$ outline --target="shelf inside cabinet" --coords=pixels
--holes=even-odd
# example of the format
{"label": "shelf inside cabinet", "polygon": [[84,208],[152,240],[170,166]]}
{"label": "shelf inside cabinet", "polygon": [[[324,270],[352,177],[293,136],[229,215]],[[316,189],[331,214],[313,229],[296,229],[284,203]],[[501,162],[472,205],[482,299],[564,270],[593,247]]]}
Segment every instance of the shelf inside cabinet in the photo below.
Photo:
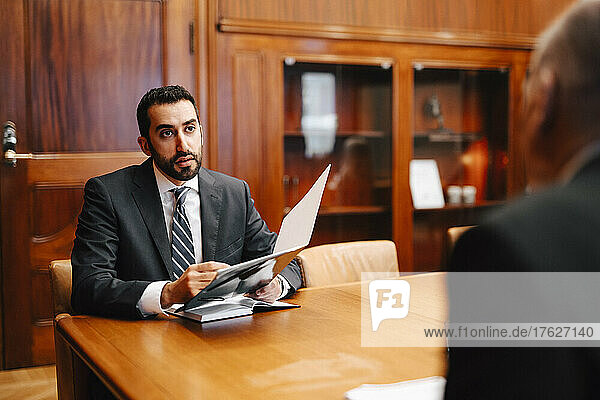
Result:
{"label": "shelf inside cabinet", "polygon": [[415,216],[420,215],[432,214],[437,213],[444,213],[459,212],[467,210],[475,210],[473,209],[481,210],[490,209],[501,206],[506,203],[503,201],[483,201],[473,204],[448,204],[442,208],[418,209],[414,209]]}
{"label": "shelf inside cabinet", "polygon": [[322,208],[319,213],[320,216],[355,215],[366,214],[375,214],[384,213],[389,211],[389,207],[381,206],[328,206]]}
{"label": "shelf inside cabinet", "polygon": [[[324,206],[319,209],[318,216],[334,216],[355,215],[359,215],[380,214],[384,213],[389,212],[389,207],[383,206]],[[284,210],[284,215],[287,215],[291,210],[291,208],[287,207]]]}
{"label": "shelf inside cabinet", "polygon": [[476,141],[482,138],[482,134],[471,132],[454,132],[446,130],[432,130],[434,131],[420,132],[414,132],[414,138],[415,144],[421,141],[425,141],[435,143],[468,143]]}
{"label": "shelf inside cabinet", "polygon": [[[382,138],[387,137],[383,131],[373,130],[339,130],[335,132],[337,137],[345,137],[356,136],[367,137]],[[292,131],[285,131],[284,134],[285,137],[303,137],[302,131],[298,130]]]}

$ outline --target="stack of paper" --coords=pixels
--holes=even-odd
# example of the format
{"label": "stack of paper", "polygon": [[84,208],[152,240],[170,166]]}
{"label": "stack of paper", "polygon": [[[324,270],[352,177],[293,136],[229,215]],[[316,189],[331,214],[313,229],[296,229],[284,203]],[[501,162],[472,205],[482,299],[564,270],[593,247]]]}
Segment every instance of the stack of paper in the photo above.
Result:
{"label": "stack of paper", "polygon": [[345,397],[349,400],[377,400],[400,399],[423,400],[443,400],[446,381],[444,377],[436,376],[426,378],[389,384],[364,384],[345,393]]}

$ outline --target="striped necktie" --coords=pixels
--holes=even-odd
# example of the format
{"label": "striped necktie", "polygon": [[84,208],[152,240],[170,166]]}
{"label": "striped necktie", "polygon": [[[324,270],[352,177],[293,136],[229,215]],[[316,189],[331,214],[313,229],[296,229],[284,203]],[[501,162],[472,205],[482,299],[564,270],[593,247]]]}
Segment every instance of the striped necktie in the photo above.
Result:
{"label": "striped necktie", "polygon": [[175,280],[179,278],[189,265],[195,264],[195,259],[193,242],[190,224],[185,212],[184,203],[186,195],[191,188],[182,186],[171,190],[174,194],[176,203],[173,215],[172,230],[172,243],[171,247],[172,257],[172,279]]}

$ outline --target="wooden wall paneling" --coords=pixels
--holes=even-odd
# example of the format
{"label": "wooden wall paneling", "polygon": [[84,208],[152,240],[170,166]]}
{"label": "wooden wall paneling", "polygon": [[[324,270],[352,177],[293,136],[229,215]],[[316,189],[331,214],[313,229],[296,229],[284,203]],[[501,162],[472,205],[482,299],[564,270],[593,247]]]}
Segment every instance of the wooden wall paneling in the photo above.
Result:
{"label": "wooden wall paneling", "polygon": [[134,117],[138,100],[149,87],[160,86],[162,80],[161,63],[161,4],[157,2],[135,1],[105,1],[29,0],[29,23],[31,42],[31,77],[32,119],[31,135],[33,142],[32,151],[37,152],[137,150],[137,125]]}
{"label": "wooden wall paneling", "polygon": [[33,356],[32,360],[33,364],[38,365],[49,364],[55,362],[54,346],[54,342],[52,334],[53,327],[51,293],[49,281],[49,274],[47,266],[40,268],[32,269],[30,276],[32,290],[31,297],[33,307],[32,314],[32,352]]}
{"label": "wooden wall paneling", "polygon": [[392,228],[393,238],[397,248],[399,271],[412,271],[414,263],[412,238],[413,228],[413,212],[412,199],[409,184],[409,163],[412,158],[413,143],[412,139],[413,121],[413,79],[413,66],[405,57],[399,58],[394,66],[393,93],[393,127],[393,144],[392,207]]}
{"label": "wooden wall paneling", "polygon": [[52,337],[53,315],[49,277],[48,265],[49,261],[56,258],[57,252],[67,258],[72,248],[77,219],[82,204],[83,194],[83,182],[65,182],[47,183],[37,182],[30,186],[32,199],[29,214],[31,219],[32,235],[29,252],[31,259],[32,302],[33,310],[32,320],[33,354],[33,363],[37,365],[50,363],[54,361],[54,342]]}
{"label": "wooden wall paneling", "polygon": [[261,52],[249,52],[241,51],[233,54],[233,73],[232,77],[233,87],[233,124],[232,128],[233,146],[230,150],[235,158],[234,176],[243,176],[249,186],[260,211],[260,205],[264,203],[261,168],[268,153],[263,147],[263,120],[265,111],[263,106],[264,90],[264,60]]}
{"label": "wooden wall paneling", "polygon": [[574,0],[531,1],[511,0],[484,2],[473,0],[433,0],[417,1],[395,0],[333,0],[325,2],[318,0],[219,0],[219,26],[222,31],[331,38],[424,43],[440,43],[473,46],[486,46],[522,48],[530,48],[535,42],[536,35]]}
{"label": "wooden wall paneling", "polygon": [[[5,121],[10,120],[16,123],[18,129],[28,129],[29,123],[26,110],[26,73],[24,60],[26,49],[24,26],[25,13],[24,2],[20,0],[9,0],[0,2],[0,38],[0,52],[3,58],[0,68],[0,122],[3,126]],[[0,201],[2,222],[0,229],[2,238],[8,238],[2,242],[2,253],[10,252],[11,246],[15,244],[11,236],[10,223],[14,221],[14,210],[6,209],[10,205]],[[6,170],[10,177],[0,176],[0,195],[10,194],[13,187],[8,177],[20,178],[25,171],[16,171],[0,163],[0,168]],[[0,288],[4,292],[10,286],[14,287],[16,285],[11,281],[12,275],[7,266],[2,263],[0,267]],[[0,369],[6,368],[4,346],[7,341],[2,329],[0,329]],[[0,295],[0,320],[14,315],[14,311],[5,309],[5,303]],[[26,137],[19,137],[19,148],[28,149],[28,142]]]}
{"label": "wooden wall paneling", "polygon": [[[216,105],[215,109],[218,118],[212,118],[212,124],[216,129],[209,138],[213,137],[212,143],[209,149],[211,156],[212,164],[218,171],[229,174],[234,174],[235,170],[235,162],[233,149],[234,145],[233,140],[233,120],[234,116],[232,110],[234,98],[233,93],[232,78],[233,74],[232,65],[233,55],[237,51],[231,40],[231,36],[218,34],[216,38],[216,46],[219,50],[218,53],[215,49],[216,61],[216,67],[213,75],[211,74],[216,85],[215,89]],[[216,151],[216,156],[212,156],[212,151]],[[213,136],[217,136],[215,140]]]}
{"label": "wooden wall paneling", "polygon": [[[27,47],[24,21],[26,14],[26,3],[20,0],[6,0],[0,2],[0,36],[5,39],[0,40],[0,52],[3,61],[0,65],[0,92],[3,98],[0,102],[0,122],[3,126],[5,121],[10,120],[16,123],[18,129],[29,130],[29,122],[26,117],[27,111],[26,95],[27,91],[25,55]],[[26,136],[19,138],[19,149],[29,149],[29,144]]]}
{"label": "wooden wall paneling", "polygon": [[[76,218],[81,208],[81,202],[83,198],[83,188],[81,183],[75,184],[64,183],[62,184],[45,184],[42,182],[36,182],[33,187],[33,206],[30,213],[33,237],[39,240],[44,240],[55,235],[64,227]],[[74,205],[71,207],[60,208],[65,204]]]}
{"label": "wooden wall paneling", "polygon": [[284,104],[282,83],[284,79],[283,74],[283,59],[278,52],[266,48],[263,52],[265,58],[264,69],[264,74],[266,78],[263,83],[263,103],[265,112],[262,117],[263,125],[262,139],[263,159],[260,164],[263,184],[261,189],[263,205],[260,210],[261,214],[272,231],[278,232],[283,216],[284,197],[282,180],[284,163],[282,133],[284,129],[284,113],[273,110],[283,110]]}
{"label": "wooden wall paneling", "polygon": [[170,0],[162,3],[163,11],[162,26],[163,32],[163,84],[176,84],[184,86],[189,91],[197,98],[198,96],[195,77],[196,63],[195,52],[198,51],[200,38],[198,36],[197,28],[198,22],[196,18],[196,3],[192,0]]}
{"label": "wooden wall paneling", "polygon": [[198,85],[205,85],[206,91],[199,91],[206,94],[206,104],[205,117],[206,123],[204,148],[203,151],[208,157],[208,167],[214,169],[218,169],[220,165],[219,156],[219,133],[221,128],[219,124],[220,119],[219,115],[221,107],[219,101],[221,95],[220,88],[220,75],[217,73],[222,62],[221,54],[224,49],[221,42],[217,39],[218,34],[216,29],[218,18],[218,3],[214,0],[198,0],[200,15],[199,20],[205,34],[204,39],[201,43],[205,46],[199,54],[199,57],[205,57],[199,63]]}
{"label": "wooden wall paneling", "polygon": [[204,133],[204,141],[202,165],[208,168],[212,168],[212,159],[210,155],[212,144],[213,129],[211,123],[212,116],[210,115],[209,110],[211,99],[211,82],[209,78],[210,65],[217,63],[213,58],[209,57],[209,36],[214,36],[215,32],[214,25],[210,25],[209,20],[209,0],[199,0],[194,2],[195,6],[195,23],[194,27],[195,33],[194,64],[195,74],[195,89],[197,106]]}

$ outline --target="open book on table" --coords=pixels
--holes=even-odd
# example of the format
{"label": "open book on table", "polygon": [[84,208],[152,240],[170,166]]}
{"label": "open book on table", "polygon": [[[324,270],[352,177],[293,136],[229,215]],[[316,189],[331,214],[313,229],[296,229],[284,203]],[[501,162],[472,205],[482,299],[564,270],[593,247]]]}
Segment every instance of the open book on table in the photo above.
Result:
{"label": "open book on table", "polygon": [[278,310],[301,307],[299,305],[278,301],[271,303],[261,301],[242,295],[238,295],[227,299],[209,301],[195,308],[187,310],[174,311],[168,310],[167,313],[200,322],[207,322],[237,317],[249,315],[258,312]]}
{"label": "open book on table", "polygon": [[251,314],[255,311],[264,311],[270,309],[294,308],[299,306],[277,301],[271,304],[255,300],[243,295],[253,292],[266,285],[290,263],[293,259],[310,241],[321,200],[331,165],[329,165],[319,177],[307,193],[283,219],[273,253],[219,270],[215,279],[203,290],[181,307],[167,310],[169,314],[204,322]]}

